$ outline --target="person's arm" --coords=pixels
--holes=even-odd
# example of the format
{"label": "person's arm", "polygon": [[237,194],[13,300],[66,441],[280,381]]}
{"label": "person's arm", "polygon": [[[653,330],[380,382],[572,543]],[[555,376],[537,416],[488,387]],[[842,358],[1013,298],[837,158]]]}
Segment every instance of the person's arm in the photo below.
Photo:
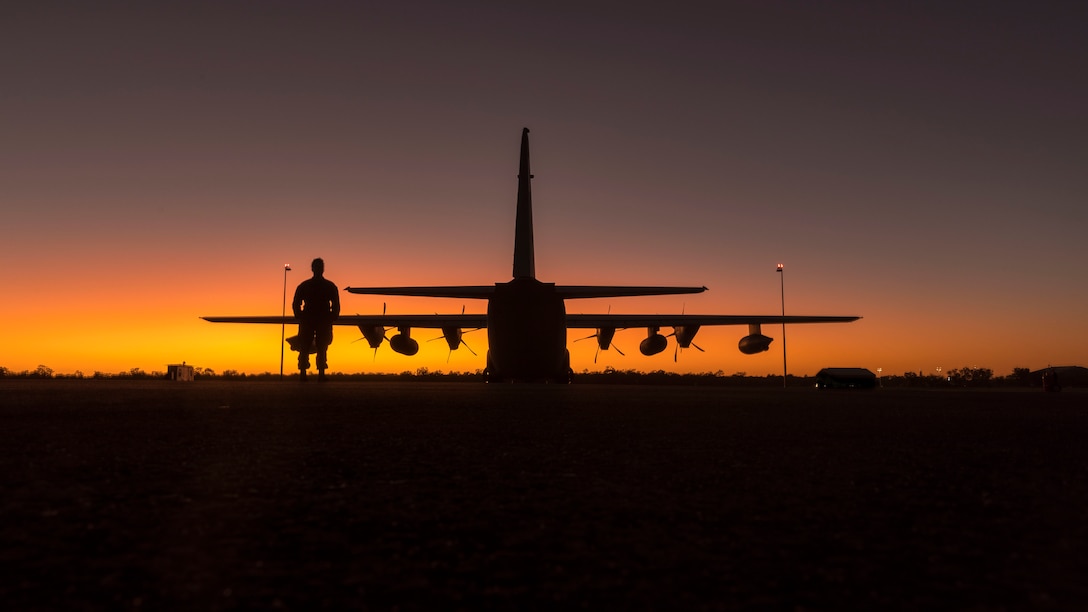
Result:
{"label": "person's arm", "polygon": [[296,289],[293,297],[292,306],[292,310],[296,318],[301,317],[302,309],[301,311],[302,299],[301,290],[303,286],[301,283]]}

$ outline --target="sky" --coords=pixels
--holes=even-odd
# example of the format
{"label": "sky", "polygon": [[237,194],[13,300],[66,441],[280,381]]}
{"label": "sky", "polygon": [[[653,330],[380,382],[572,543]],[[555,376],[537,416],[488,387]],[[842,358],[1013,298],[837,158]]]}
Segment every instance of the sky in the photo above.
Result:
{"label": "sky", "polygon": [[[811,375],[824,366],[863,367],[889,374],[984,366],[1002,376],[1021,366],[1088,365],[1087,121],[1088,59],[1084,6],[1073,2],[563,2],[236,2],[219,2],[7,3],[0,11],[0,191],[4,343],[0,366],[16,372],[44,365],[59,373],[162,371],[171,363],[256,373],[280,370],[279,326],[208,324],[203,315],[277,315],[316,257],[325,258],[327,278],[345,286],[485,284],[510,281],[520,133],[531,129],[537,277],[561,284],[706,285],[704,294],[568,301],[573,312],[735,314],[857,315],[851,324],[791,326],[786,330],[788,372]],[[763,328],[777,340],[765,354],[744,356],[735,347],[746,327],[701,329],[694,349],[644,357],[636,349],[646,330],[618,331],[615,351],[596,352],[584,329],[569,333],[573,368],[775,374],[784,369],[780,329]],[[464,336],[476,355],[428,340],[438,332],[415,329],[422,350],[414,358],[368,348],[353,328],[338,327],[329,355],[332,372],[473,371],[484,368],[485,331]],[[485,301],[344,295],[344,313],[486,312]]]}

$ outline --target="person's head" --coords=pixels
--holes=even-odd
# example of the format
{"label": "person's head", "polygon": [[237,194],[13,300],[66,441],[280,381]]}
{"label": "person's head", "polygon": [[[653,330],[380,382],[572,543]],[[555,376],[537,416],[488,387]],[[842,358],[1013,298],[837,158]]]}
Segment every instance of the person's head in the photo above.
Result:
{"label": "person's head", "polygon": [[311,268],[313,272],[316,276],[322,276],[324,271],[324,263],[322,258],[315,258],[311,264]]}

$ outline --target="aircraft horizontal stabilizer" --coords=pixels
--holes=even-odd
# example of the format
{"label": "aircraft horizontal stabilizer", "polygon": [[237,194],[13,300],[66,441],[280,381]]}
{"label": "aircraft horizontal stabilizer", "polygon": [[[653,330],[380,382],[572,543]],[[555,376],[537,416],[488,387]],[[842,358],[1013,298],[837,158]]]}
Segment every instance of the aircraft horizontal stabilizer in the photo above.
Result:
{"label": "aircraft horizontal stabilizer", "polygon": [[346,287],[345,291],[356,294],[426,297],[442,297],[466,299],[487,299],[495,293],[495,285],[485,285],[483,286],[429,286],[407,287]]}
{"label": "aircraft horizontal stabilizer", "polygon": [[700,293],[707,290],[706,286],[696,287],[639,286],[604,286],[582,285],[556,285],[555,290],[557,295],[565,299],[627,297]]}

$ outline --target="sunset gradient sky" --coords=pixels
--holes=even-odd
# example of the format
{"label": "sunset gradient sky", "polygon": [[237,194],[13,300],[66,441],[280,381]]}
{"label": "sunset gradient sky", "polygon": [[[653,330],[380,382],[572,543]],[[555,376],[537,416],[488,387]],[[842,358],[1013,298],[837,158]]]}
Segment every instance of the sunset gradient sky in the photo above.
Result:
{"label": "sunset gradient sky", "polygon": [[[337,285],[487,284],[510,280],[519,131],[531,128],[538,278],[559,284],[706,284],[705,295],[568,302],[568,312],[774,314],[781,310],[777,263],[785,263],[786,314],[864,316],[852,325],[792,326],[787,335],[790,373],[811,374],[825,366],[860,366],[890,374],[981,365],[1002,376],[1017,367],[1088,364],[1088,171],[1088,51],[1083,4],[1037,2],[678,2],[642,4],[627,2],[270,2],[8,3],[0,14],[0,173],[3,348],[0,365],[16,372],[46,365],[59,372],[163,370],[169,362],[258,373],[279,370],[280,328],[206,323],[198,316],[278,314],[282,307],[283,265],[289,262],[288,297],[318,255]],[[782,372],[781,342],[759,356],[742,356],[735,347],[746,328],[705,328],[695,341],[707,351],[642,357],[636,348],[645,330],[620,331],[614,341],[627,354],[601,353],[595,365],[593,342],[571,344],[573,367],[767,374]],[[465,336],[479,357],[431,341],[413,358],[382,348],[376,357],[353,329],[339,328],[329,357],[333,371],[475,370],[484,367],[485,332]],[[344,313],[377,313],[484,312],[485,302],[342,295]],[[439,334],[418,329],[420,341]]]}

